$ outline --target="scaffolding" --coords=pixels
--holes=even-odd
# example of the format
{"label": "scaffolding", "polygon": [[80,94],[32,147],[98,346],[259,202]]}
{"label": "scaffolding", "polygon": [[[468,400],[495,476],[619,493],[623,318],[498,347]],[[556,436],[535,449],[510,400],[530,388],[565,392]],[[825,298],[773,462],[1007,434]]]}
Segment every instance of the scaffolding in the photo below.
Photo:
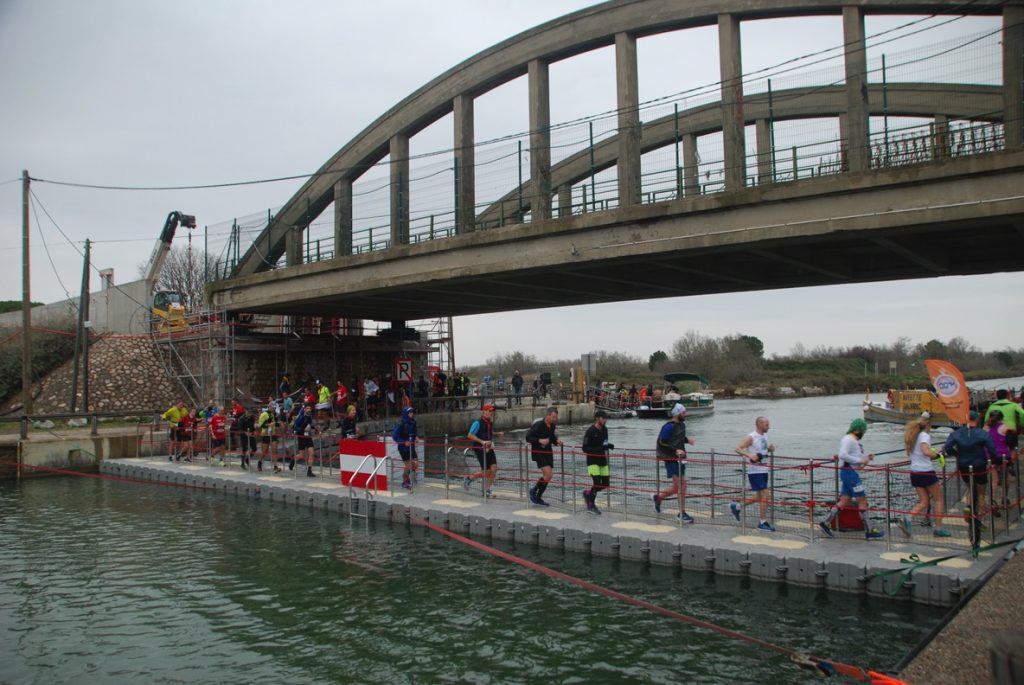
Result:
{"label": "scaffolding", "polygon": [[[285,366],[275,370],[277,376],[287,368],[289,351],[294,349],[296,343],[314,335],[322,341],[314,351],[329,352],[336,361],[342,351],[338,349],[339,340],[371,340],[375,338],[361,321],[315,317],[290,317],[271,315],[230,315],[223,311],[203,311],[186,317],[186,325],[178,328],[151,326],[151,337],[168,377],[176,382],[191,406],[202,406],[206,400],[228,403],[237,398],[252,399],[251,389],[237,387],[237,355],[239,351],[252,352],[284,353]],[[415,322],[410,326],[418,333],[427,364],[449,369],[455,369],[451,316]],[[364,365],[365,345],[355,345],[344,353],[357,355],[361,376],[370,375]]]}

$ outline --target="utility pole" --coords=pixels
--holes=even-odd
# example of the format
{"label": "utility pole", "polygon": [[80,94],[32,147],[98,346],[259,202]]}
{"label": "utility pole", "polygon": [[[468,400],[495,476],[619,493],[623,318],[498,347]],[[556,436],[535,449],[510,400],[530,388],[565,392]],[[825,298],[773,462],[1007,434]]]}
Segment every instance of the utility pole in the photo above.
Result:
{"label": "utility pole", "polygon": [[89,296],[90,280],[90,266],[91,242],[87,239],[85,243],[85,258],[83,280],[82,313],[83,324],[82,337],[82,352],[83,374],[82,397],[82,411],[86,413],[89,409],[89,335],[92,324],[90,318],[90,300]]}
{"label": "utility pole", "polygon": [[84,330],[84,324],[86,320],[86,309],[89,293],[89,258],[90,242],[86,239],[85,248],[85,256],[81,286],[78,318],[76,332],[76,338],[73,359],[73,374],[70,401],[69,405],[71,413],[76,413],[80,364],[80,356],[85,335]]}
{"label": "utility pole", "polygon": [[30,179],[28,170],[23,170],[22,182],[23,186],[23,209],[22,213],[23,225],[22,241],[23,251],[23,290],[22,305],[23,309],[22,362],[22,415],[28,415],[32,410],[31,383],[32,378],[31,369],[31,323],[29,239],[30,232],[29,224]]}

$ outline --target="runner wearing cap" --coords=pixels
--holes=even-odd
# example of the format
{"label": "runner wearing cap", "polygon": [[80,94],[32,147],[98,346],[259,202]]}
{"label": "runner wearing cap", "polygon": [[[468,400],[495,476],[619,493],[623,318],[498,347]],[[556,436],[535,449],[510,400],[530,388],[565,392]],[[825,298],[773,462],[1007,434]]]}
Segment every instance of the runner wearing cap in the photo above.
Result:
{"label": "runner wearing cap", "polygon": [[604,410],[598,409],[594,415],[594,424],[589,427],[583,437],[582,448],[586,456],[588,473],[592,477],[593,484],[591,488],[583,491],[583,496],[586,503],[588,513],[598,515],[602,513],[596,505],[596,499],[601,490],[610,487],[610,472],[607,458],[609,450],[615,449],[608,439],[608,430],[606,426],[608,415]]}
{"label": "runner wearing cap", "polygon": [[866,539],[876,539],[885,536],[881,531],[871,528],[867,514],[868,505],[865,488],[861,481],[859,471],[876,457],[873,453],[866,454],[860,441],[868,428],[865,419],[857,418],[852,421],[847,433],[841,440],[837,457],[842,463],[840,470],[841,491],[839,501],[832,506],[827,516],[818,525],[827,537],[835,537],[830,525],[838,515],[841,509],[848,506],[853,499],[857,501],[864,527]]}
{"label": "runner wearing cap", "polygon": [[686,435],[685,417],[686,409],[682,404],[676,403],[671,410],[671,419],[662,426],[656,444],[657,459],[663,463],[668,477],[671,481],[670,487],[653,495],[653,501],[656,512],[660,513],[662,501],[678,493],[679,505],[679,512],[677,516],[682,522],[691,524],[695,521],[685,510],[685,502],[687,482],[685,478],[686,460],[686,445],[695,445],[695,441]]}
{"label": "runner wearing cap", "polygon": [[498,469],[496,457],[493,447],[493,437],[503,437],[503,432],[494,433],[493,426],[494,405],[487,404],[483,406],[480,418],[474,421],[469,430],[467,437],[474,444],[473,449],[481,468],[479,472],[468,475],[464,478],[463,485],[466,490],[470,490],[473,479],[485,478],[485,497],[490,498],[494,497],[492,489]]}

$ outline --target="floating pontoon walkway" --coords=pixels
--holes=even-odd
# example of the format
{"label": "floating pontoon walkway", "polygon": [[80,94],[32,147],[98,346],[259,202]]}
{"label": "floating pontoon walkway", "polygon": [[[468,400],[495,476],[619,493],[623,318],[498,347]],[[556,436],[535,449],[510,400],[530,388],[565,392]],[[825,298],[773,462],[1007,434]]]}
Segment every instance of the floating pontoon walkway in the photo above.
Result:
{"label": "floating pontoon walkway", "polygon": [[[976,560],[967,552],[933,565],[913,566],[910,560],[917,564],[958,553],[947,548],[932,547],[919,541],[877,540],[865,541],[862,534],[838,534],[835,539],[808,539],[805,533],[811,523],[779,521],[775,533],[733,525],[703,525],[699,512],[692,512],[697,522],[680,527],[668,501],[665,514],[645,516],[617,513],[615,506],[601,508],[604,514],[598,517],[549,497],[552,507],[528,506],[519,489],[497,489],[495,499],[486,499],[453,483],[428,478],[411,492],[400,490],[372,493],[341,485],[338,472],[325,470],[315,478],[306,477],[303,465],[279,474],[208,465],[204,460],[197,463],[170,462],[164,457],[101,460],[100,471],[106,475],[217,491],[232,496],[259,497],[263,500],[397,523],[406,523],[410,514],[447,529],[479,539],[505,540],[639,562],[840,591],[899,598],[932,605],[952,606],[998,561],[1005,549],[982,551]],[[966,524],[958,517],[948,516],[945,526],[966,541]],[[1021,537],[1019,522],[996,541]],[[913,568],[912,578],[904,577]]]}

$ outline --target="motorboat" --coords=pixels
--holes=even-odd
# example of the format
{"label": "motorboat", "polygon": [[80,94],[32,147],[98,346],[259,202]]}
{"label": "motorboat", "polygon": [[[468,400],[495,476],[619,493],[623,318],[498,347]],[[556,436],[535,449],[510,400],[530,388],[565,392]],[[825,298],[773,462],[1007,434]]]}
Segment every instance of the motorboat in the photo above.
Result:
{"label": "motorboat", "polygon": [[[669,419],[672,407],[677,403],[681,404],[686,408],[688,416],[693,415],[697,416],[709,414],[714,411],[714,396],[709,390],[709,383],[704,377],[698,374],[687,372],[668,372],[663,377],[666,386],[659,392],[655,392],[654,397],[648,397],[636,409],[636,413],[639,418],[652,418]],[[679,386],[684,383],[695,384],[696,390],[684,393],[679,391]]]}

